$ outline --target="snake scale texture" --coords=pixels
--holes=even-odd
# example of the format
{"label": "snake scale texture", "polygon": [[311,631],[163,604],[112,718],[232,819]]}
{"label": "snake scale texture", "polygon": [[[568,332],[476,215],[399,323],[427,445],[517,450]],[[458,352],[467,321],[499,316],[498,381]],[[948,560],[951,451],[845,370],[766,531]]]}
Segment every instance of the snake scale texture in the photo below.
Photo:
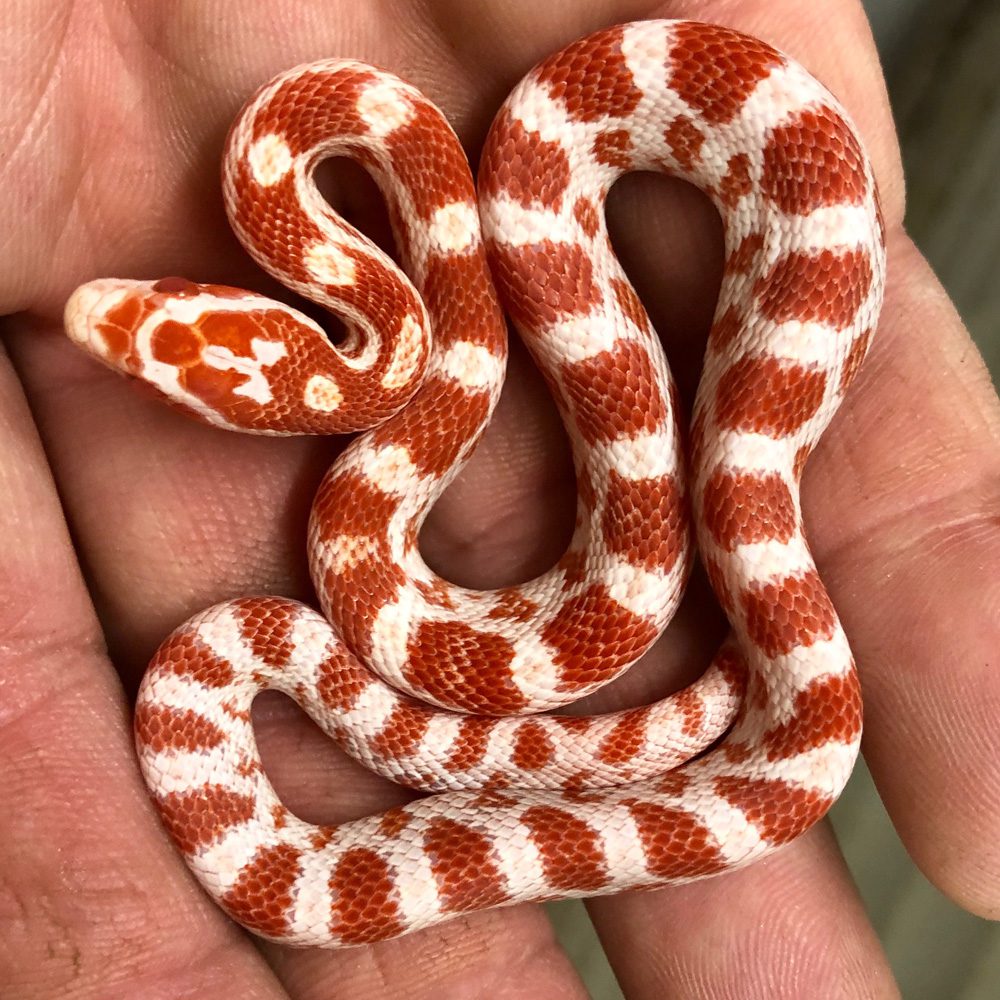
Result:
{"label": "snake scale texture", "polygon": [[[844,109],[804,68],[763,42],[717,25],[652,20],[599,31],[542,62],[515,88],[490,129],[475,187],[464,152],[439,109],[396,76],[354,61],[328,60],[299,67],[266,84],[241,111],[226,141],[222,180],[227,214],[240,241],[269,274],[339,317],[347,335],[335,345],[309,316],[255,293],[180,279],[93,281],[74,291],[65,311],[69,337],[111,366],[152,386],[172,405],[221,428],[264,434],[337,434],[362,431],[329,469],[314,501],[307,545],[321,612],[276,596],[235,599],[198,614],[164,641],[147,671],[135,711],[140,765],[168,830],[202,884],[242,925],[276,942],[334,947],[374,943],[480,908],[678,883],[742,867],[792,840],[823,816],[847,781],[860,743],[861,699],[850,648],[805,541],[799,495],[800,471],[862,363],[882,304],[885,239],[872,169]],[[560,561],[537,580],[483,593],[438,578],[416,546],[425,515],[474,450],[497,402],[505,372],[506,332],[502,302],[550,387],[572,445],[578,490],[575,534]],[[676,390],[659,341],[608,240],[603,201],[614,180],[632,170],[657,170],[691,182],[710,197],[725,222],[724,274],[684,456]],[[251,726],[251,701],[265,688],[286,692],[347,752],[387,778],[437,795],[335,827],[306,824],[282,806],[262,768]],[[609,683],[650,648],[677,609],[694,556],[692,535],[732,630],[704,677],[654,705],[584,719],[545,714]],[[334,212],[315,187],[312,168],[327,156],[352,157],[375,178],[386,200],[402,267]]]}

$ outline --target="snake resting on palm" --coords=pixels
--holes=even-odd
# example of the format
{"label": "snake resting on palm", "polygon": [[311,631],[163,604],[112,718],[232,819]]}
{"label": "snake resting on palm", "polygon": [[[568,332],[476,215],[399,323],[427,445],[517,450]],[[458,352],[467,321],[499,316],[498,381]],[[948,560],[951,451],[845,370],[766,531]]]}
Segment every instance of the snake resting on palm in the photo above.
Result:
{"label": "snake resting on palm", "polygon": [[[388,73],[354,61],[324,60],[281,74],[249,100],[227,136],[223,192],[233,230],[264,270],[343,320],[347,336],[335,346],[309,316],[255,293],[180,279],[91,281],[74,292],[65,310],[69,337],[106,363],[155,387],[172,405],[221,428],[265,434],[338,434],[363,430],[329,469],[314,501],[308,540],[311,573],[322,612],[276,596],[236,599],[204,611],[175,631],[156,652],[137,698],[136,735],[141,767],[167,828],[205,889],[242,925],[276,942],[337,947],[376,942],[481,908],[679,883],[745,866],[793,839],[823,816],[846,783],[860,743],[861,701],[851,651],[803,537],[799,473],[862,363],[882,304],[885,240],[872,169],[845,111],[801,66],[762,42],[717,25],[652,20],[599,31],[542,62],[515,89],[490,129],[475,191],[465,154],[442,114],[415,89]],[[443,581],[421,560],[417,539],[427,512],[471,455],[489,420],[505,374],[506,334],[502,302],[550,387],[572,445],[578,490],[575,534],[558,564],[533,581],[485,593]],[[724,219],[726,263],[691,425],[686,476],[675,388],[656,333],[611,248],[602,206],[610,185],[628,170],[658,170],[690,181],[709,196]],[[286,692],[347,752],[387,778],[436,794],[368,818],[331,826],[308,825],[283,807],[262,768],[251,725],[251,701],[265,688]],[[542,714],[596,690],[632,665],[661,634],[679,602],[693,557],[689,523],[732,632],[699,682],[653,705],[591,718]],[[327,156],[349,156],[369,171],[383,191],[403,268],[337,215],[315,188],[312,168]]]}

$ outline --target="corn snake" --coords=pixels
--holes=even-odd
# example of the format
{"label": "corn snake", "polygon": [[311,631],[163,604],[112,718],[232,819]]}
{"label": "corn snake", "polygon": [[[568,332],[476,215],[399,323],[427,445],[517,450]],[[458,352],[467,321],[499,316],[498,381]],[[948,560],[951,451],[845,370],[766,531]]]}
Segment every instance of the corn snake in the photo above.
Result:
{"label": "corn snake", "polygon": [[[310,565],[323,614],[282,598],[243,598],[205,611],[169,636],[150,665],[135,712],[140,763],[169,830],[206,888],[247,928],[289,944],[340,946],[382,940],[473,909],[558,896],[598,894],[700,878],[748,863],[791,840],[823,815],[849,776],[860,738],[861,705],[850,648],[805,544],[798,490],[801,468],[863,361],[882,300],[884,244],[873,172],[844,110],[800,66],[763,43],[729,30],[690,22],[642,22],[602,31],[545,60],[513,91],[486,139],[476,194],[461,147],[440,112],[400,79],[359,63],[336,59],[297,68],[264,86],[241,113],[227,139],[222,188],[233,229],[263,268],[345,320],[346,338],[334,348],[311,319],[253,293],[170,278],[151,283],[102,279],[80,287],[66,306],[69,336],[113,367],[151,383],[174,406],[218,426],[261,433],[363,433],[334,464],[316,496],[309,534]],[[551,387],[573,445],[579,496],[576,531],[564,557],[537,580],[485,594],[441,581],[421,560],[416,541],[424,516],[476,446],[501,389],[507,345],[497,292]],[[601,207],[608,188],[624,171],[652,169],[688,179],[710,196],[725,220],[726,266],[690,433],[690,481],[685,481],[676,394],[658,339],[610,247]],[[443,794],[332,829],[307,825],[282,807],[259,764],[248,713],[254,696],[268,686],[287,692],[349,753],[393,780]],[[616,677],[653,644],[678,605],[693,557],[686,508],[690,505],[702,560],[734,631],[701,681],[653,706],[582,721],[537,714],[581,697]],[[311,184],[312,167],[329,154],[356,158],[382,186],[404,270],[332,212]]]}

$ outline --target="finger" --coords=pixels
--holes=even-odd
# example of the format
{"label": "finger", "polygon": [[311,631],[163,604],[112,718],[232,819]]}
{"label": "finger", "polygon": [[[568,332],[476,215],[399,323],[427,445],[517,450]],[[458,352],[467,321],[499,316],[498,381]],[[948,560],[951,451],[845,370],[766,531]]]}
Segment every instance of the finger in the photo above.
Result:
{"label": "finger", "polygon": [[0,474],[0,670],[2,705],[0,712],[0,797],[8,806],[0,817],[0,877],[6,905],[0,910],[0,979],[9,993],[28,1000],[69,994],[171,996],[230,992],[270,1000],[286,995],[258,955],[221,918],[207,911],[159,833],[138,776],[122,696],[103,651],[99,628],[76,563],[52,480],[29,413],[5,354],[0,356],[0,431],[6,446]]}
{"label": "finger", "polygon": [[[1000,579],[1000,536],[996,521],[1000,414],[988,373],[946,295],[915,248],[902,233],[890,242],[890,281],[883,323],[836,435],[817,457],[808,495],[817,497],[814,539],[836,592],[861,671],[866,703],[865,753],[881,796],[906,847],[928,878],[960,905],[988,918],[1000,915],[1000,746],[995,720],[1000,703],[1000,680],[992,664],[998,644],[996,579]],[[875,596],[878,613],[868,607]]]}
{"label": "finger", "polygon": [[823,824],[778,853],[742,871],[653,894],[631,894],[611,900],[593,900],[587,905],[617,977],[628,1000],[654,1000],[661,997],[795,997],[890,998],[898,996],[893,977],[831,834]]}

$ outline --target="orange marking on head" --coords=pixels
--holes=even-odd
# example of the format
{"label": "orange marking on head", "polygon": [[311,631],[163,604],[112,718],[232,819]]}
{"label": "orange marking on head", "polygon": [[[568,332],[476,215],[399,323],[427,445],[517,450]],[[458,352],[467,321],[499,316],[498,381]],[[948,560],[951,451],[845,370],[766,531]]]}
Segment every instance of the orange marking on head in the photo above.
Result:
{"label": "orange marking on head", "polygon": [[128,354],[132,345],[132,337],[130,331],[106,322],[96,325],[96,330],[104,340],[109,356],[115,360],[121,360]]}
{"label": "orange marking on head", "polygon": [[137,295],[127,295],[110,310],[102,321],[96,324],[95,330],[103,339],[107,348],[108,360],[123,366],[134,359],[134,335],[154,307],[147,299]]}
{"label": "orange marking on head", "polygon": [[205,345],[205,340],[196,329],[172,320],[167,320],[157,326],[152,334],[150,343],[153,356],[157,361],[183,368],[191,367],[199,362]]}
{"label": "orange marking on head", "polygon": [[231,312],[221,310],[208,312],[199,319],[197,326],[205,341],[209,344],[229,349],[234,354],[249,357],[253,356],[252,342],[255,337],[260,338],[262,333],[259,313]]}

